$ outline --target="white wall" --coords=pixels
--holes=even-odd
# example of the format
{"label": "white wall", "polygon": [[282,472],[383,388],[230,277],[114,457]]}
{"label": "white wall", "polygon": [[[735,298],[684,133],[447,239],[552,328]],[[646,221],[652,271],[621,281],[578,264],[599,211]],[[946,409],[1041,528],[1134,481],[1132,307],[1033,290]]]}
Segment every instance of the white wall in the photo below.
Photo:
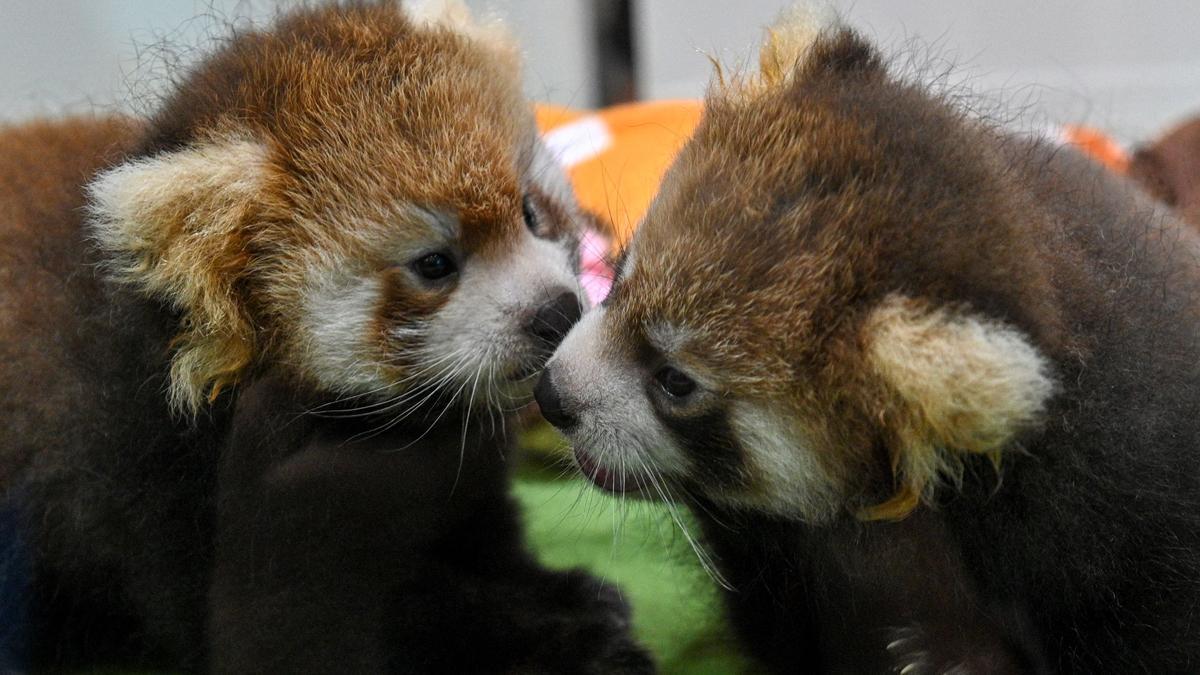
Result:
{"label": "white wall", "polygon": [[[969,86],[1003,98],[1013,110],[1029,105],[1027,118],[1061,122],[1083,122],[1100,126],[1127,140],[1143,138],[1186,113],[1200,113],[1200,2],[1194,0],[935,0],[830,0],[827,4],[854,26],[877,39],[892,53],[913,53],[907,42],[913,38],[933,53],[959,64]],[[716,55],[725,63],[744,63],[760,39],[763,29],[789,0],[640,0],[636,5],[639,72],[643,95],[649,98],[692,97],[701,94],[711,69],[705,53]]]}
{"label": "white wall", "polygon": [[526,55],[526,92],[535,99],[579,107],[593,107],[600,103],[596,100],[595,69],[591,3],[587,0],[466,0],[475,11],[494,12],[502,17],[520,42]]}
{"label": "white wall", "polygon": [[[156,46],[165,40],[180,47],[202,45],[207,36],[216,35],[222,22],[252,15],[269,16],[272,4],[215,0],[0,0],[0,119],[17,119],[37,114],[86,111],[93,108],[111,108],[119,102],[125,107],[130,107],[130,94],[144,94],[162,80],[163,65],[169,56]],[[179,49],[179,57],[187,59],[187,50]]]}
{"label": "white wall", "polygon": [[[186,62],[209,38],[221,35],[227,22],[263,21],[299,0],[0,0],[0,120],[12,120],[39,114],[86,111],[93,108],[130,107],[130,98],[153,92],[162,85],[165,52],[156,46],[166,42],[186,48],[168,57]],[[506,19],[528,54],[527,91],[535,98],[584,107],[595,106],[589,0],[467,0],[476,11],[496,12]]]}
{"label": "white wall", "polygon": [[[832,6],[892,49],[902,49],[906,39],[917,36],[937,52],[958,62],[971,74],[970,85],[1022,103],[1034,102],[1032,118],[1090,123],[1109,129],[1128,141],[1144,137],[1178,117],[1200,108],[1200,0],[911,0],[830,0]],[[202,45],[205,37],[220,33],[220,18],[266,17],[295,0],[0,0],[0,120],[129,103],[130,91],[145,93],[161,82],[161,54],[146,48],[164,38],[187,45]],[[747,57],[774,15],[791,0],[634,0],[639,76],[643,98],[700,96],[711,68],[703,53],[715,54],[730,63]],[[507,18],[528,52],[527,91],[536,98],[585,107],[596,104],[590,0],[467,0],[474,8],[491,7]]]}

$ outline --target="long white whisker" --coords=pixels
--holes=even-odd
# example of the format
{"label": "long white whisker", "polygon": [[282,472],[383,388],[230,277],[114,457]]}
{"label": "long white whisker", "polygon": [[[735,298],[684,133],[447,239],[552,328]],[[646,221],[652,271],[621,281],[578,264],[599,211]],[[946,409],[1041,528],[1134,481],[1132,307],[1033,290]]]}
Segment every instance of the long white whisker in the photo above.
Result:
{"label": "long white whisker", "polygon": [[471,409],[473,405],[476,391],[482,371],[482,367],[479,367],[476,372],[469,397],[464,414],[461,437],[459,460],[454,481],[449,495],[453,496],[460,478],[465,456],[465,448],[470,417]]}
{"label": "long white whisker", "polygon": [[674,498],[665,482],[655,469],[647,464],[642,457],[638,456],[637,460],[645,472],[651,484],[665,505],[672,519],[697,557],[703,569],[713,581],[723,588],[730,591],[736,590],[725,578],[717,568],[710,555],[692,534],[680,515],[675,505]]}

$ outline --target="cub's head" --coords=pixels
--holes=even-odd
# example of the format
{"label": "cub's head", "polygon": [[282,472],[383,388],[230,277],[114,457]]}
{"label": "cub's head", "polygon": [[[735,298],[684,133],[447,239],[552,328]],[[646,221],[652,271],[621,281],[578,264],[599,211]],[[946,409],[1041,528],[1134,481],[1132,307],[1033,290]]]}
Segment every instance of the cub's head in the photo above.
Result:
{"label": "cub's head", "polygon": [[903,517],[941,481],[959,479],[970,454],[998,460],[1036,422],[1053,387],[1047,359],[1034,344],[1052,340],[1055,308],[1045,292],[1047,271],[1030,249],[1029,211],[989,146],[992,134],[917,87],[891,78],[873,47],[847,29],[815,34],[805,25],[784,25],[764,48],[760,76],[716,83],[706,102],[705,118],[672,167],[622,261],[610,296],[573,329],[552,359],[535,393],[545,415],[571,439],[583,472],[607,490],[636,490],[665,498],[695,496],[711,502],[816,522],[846,511],[871,518]]}
{"label": "cub's head", "polygon": [[510,407],[527,399],[543,362],[581,312],[582,293],[576,281],[577,209],[568,184],[536,134],[530,106],[521,98],[517,49],[497,27],[477,23],[454,1],[412,11],[390,1],[305,10],[285,17],[268,31],[238,35],[189,74],[144,129],[141,151],[101,174],[89,185],[94,234],[117,276],[178,313],[182,329],[173,343],[171,397],[181,410],[192,411],[260,366],[275,366],[326,392],[414,403],[438,393]]}

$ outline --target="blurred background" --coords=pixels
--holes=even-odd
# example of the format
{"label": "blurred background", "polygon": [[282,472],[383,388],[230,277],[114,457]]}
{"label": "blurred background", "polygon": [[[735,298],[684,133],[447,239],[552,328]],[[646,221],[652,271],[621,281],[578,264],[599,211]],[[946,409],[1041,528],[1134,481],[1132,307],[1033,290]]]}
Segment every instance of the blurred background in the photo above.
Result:
{"label": "blurred background", "polygon": [[[1018,112],[1026,126],[1064,122],[1091,124],[1128,143],[1144,139],[1186,114],[1200,110],[1200,3],[1195,0],[1054,0],[827,0],[826,4],[876,40],[902,63],[934,61],[934,72],[955,63],[953,83],[964,84]],[[536,99],[586,108],[638,99],[687,98],[701,96],[711,71],[708,54],[734,65],[748,60],[765,27],[789,1],[775,0],[467,0],[474,8],[502,15],[522,41],[528,57],[527,90]],[[294,3],[288,0],[0,0],[0,120],[96,109],[148,109],[172,68],[182,67],[228,25],[263,21]]]}

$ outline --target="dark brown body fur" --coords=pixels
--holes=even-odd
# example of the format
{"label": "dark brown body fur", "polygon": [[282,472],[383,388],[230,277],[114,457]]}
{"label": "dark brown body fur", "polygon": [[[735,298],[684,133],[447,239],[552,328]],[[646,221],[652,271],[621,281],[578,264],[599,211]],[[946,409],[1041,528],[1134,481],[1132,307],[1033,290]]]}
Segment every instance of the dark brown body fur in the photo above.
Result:
{"label": "dark brown body fur", "polygon": [[355,443],[350,442],[372,426],[303,415],[322,401],[318,395],[298,396],[296,385],[271,377],[237,396],[225,394],[195,424],[172,415],[164,395],[173,313],[105,280],[85,232],[81,187],[91,174],[128,151],[132,126],[123,120],[82,119],[12,128],[0,133],[1,272],[0,297],[0,389],[6,430],[0,445],[5,494],[24,513],[27,541],[34,563],[34,663],[38,668],[114,664],[221,671],[488,672],[645,671],[650,662],[628,637],[627,609],[614,590],[583,573],[545,571],[525,552],[516,511],[508,499],[507,440],[470,434],[460,463],[460,421],[450,420],[420,440],[432,416]]}
{"label": "dark brown body fur", "polygon": [[[818,305],[833,313],[813,321],[832,330],[853,324],[852,313],[895,291],[941,303],[961,303],[1023,329],[1050,358],[1060,387],[1040,429],[1019,440],[1021,451],[1005,462],[1001,481],[983,457],[969,462],[960,495],[948,487],[935,510],[911,516],[935,523],[932,531],[906,522],[857,522],[850,513],[830,529],[710,507],[697,510],[737,592],[727,597],[744,639],[780,672],[804,671],[815,661],[831,672],[865,672],[874,669],[845,655],[880,658],[890,628],[912,624],[932,636],[925,643],[943,667],[1002,646],[998,660],[977,672],[1191,672],[1200,667],[1197,600],[1200,596],[1200,418],[1200,247],[1194,234],[1141,196],[1134,187],[1074,154],[973,127],[902,86],[869,83],[831,72],[781,94],[827,110],[847,128],[871,128],[880,144],[813,171],[834,215],[860,175],[904,176],[903,190],[869,189],[854,194],[855,218],[815,218],[833,230],[853,228],[843,241],[861,249],[839,254],[838,262],[855,266],[830,290],[839,301]],[[894,488],[886,476],[886,437],[879,437],[876,488],[863,491],[859,507],[880,503]],[[929,549],[946,552],[928,562]]]}
{"label": "dark brown body fur", "polygon": [[211,492],[215,483],[216,435],[190,431],[187,424],[173,422],[163,395],[168,342],[174,329],[171,315],[104,282],[85,230],[83,186],[93,173],[126,153],[134,141],[131,124],[120,120],[80,120],[58,125],[42,123],[7,130],[2,135],[3,273],[0,349],[5,353],[0,377],[7,427],[3,443],[4,485],[30,518],[29,543],[36,561],[34,607],[47,632],[36,643],[39,661],[66,662],[141,650],[145,643],[195,659],[200,652],[204,579],[211,555],[194,544],[212,536]]}
{"label": "dark brown body fur", "polygon": [[1155,141],[1137,149],[1132,158],[1129,170],[1130,176],[1157,198],[1176,209],[1181,216],[1200,228],[1200,119],[1193,118],[1183,122],[1172,128]]}
{"label": "dark brown body fur", "polygon": [[1200,236],[1134,186],[1071,152],[1008,133],[922,86],[891,75],[876,49],[848,28],[816,34],[801,23],[773,30],[761,57],[761,77],[720,79],[707,99],[704,118],[667,173],[601,309],[573,328],[548,366],[536,393],[545,415],[571,438],[584,472],[605,487],[633,484],[692,504],[718,570],[734,589],[725,597],[739,635],[774,672],[951,672],[1184,673],[1200,666]]}
{"label": "dark brown body fur", "polygon": [[[333,398],[292,369],[280,376],[266,354],[244,355],[249,338],[235,338],[235,353],[209,352],[217,369],[234,362],[240,370],[192,419],[169,404],[170,366],[182,327],[181,303],[160,302],[107,275],[109,261],[89,232],[84,186],[103,169],[198,142],[207,126],[235,124],[251,111],[221,96],[252,95],[270,99],[252,111],[260,125],[271,127],[287,83],[264,92],[239,78],[240,59],[266,42],[251,37],[209,64],[150,123],[108,118],[42,122],[0,130],[0,461],[0,496],[19,512],[32,565],[32,666],[39,669],[111,666],[240,672],[647,672],[653,664],[628,635],[628,609],[609,586],[581,572],[543,570],[526,551],[516,511],[508,496],[509,439],[469,427],[452,412],[427,434],[436,418],[416,410],[408,422],[371,436],[379,420],[338,420],[303,414]],[[344,67],[347,52],[369,59],[410,33],[392,4],[307,13],[266,44],[291,60],[287,47],[301,45]],[[310,179],[326,168],[335,187],[352,157],[297,150],[307,142],[335,145],[351,137],[352,124],[340,133],[293,136],[291,169]],[[477,147],[459,142],[463,155],[442,167],[465,204],[487,211],[488,184],[487,154],[465,169]],[[269,241],[219,248],[239,254],[231,261],[189,255],[184,264],[208,265],[242,297],[253,294],[245,267],[269,256]],[[274,315],[297,311],[255,298],[245,310],[258,318],[242,328],[258,329]],[[521,227],[520,195],[513,179],[512,199],[502,205]],[[354,104],[369,108],[361,99],[325,110],[331,126]],[[347,34],[377,41],[357,52],[342,43]],[[466,49],[444,32],[436,37],[447,51]],[[255,58],[256,76],[270,78],[270,64]],[[311,200],[353,197],[314,190]],[[278,347],[279,337],[259,336],[258,346]],[[372,31],[353,32],[354,24],[371,18]],[[383,169],[412,169],[375,158]],[[480,212],[478,228],[485,231],[490,215]]]}

